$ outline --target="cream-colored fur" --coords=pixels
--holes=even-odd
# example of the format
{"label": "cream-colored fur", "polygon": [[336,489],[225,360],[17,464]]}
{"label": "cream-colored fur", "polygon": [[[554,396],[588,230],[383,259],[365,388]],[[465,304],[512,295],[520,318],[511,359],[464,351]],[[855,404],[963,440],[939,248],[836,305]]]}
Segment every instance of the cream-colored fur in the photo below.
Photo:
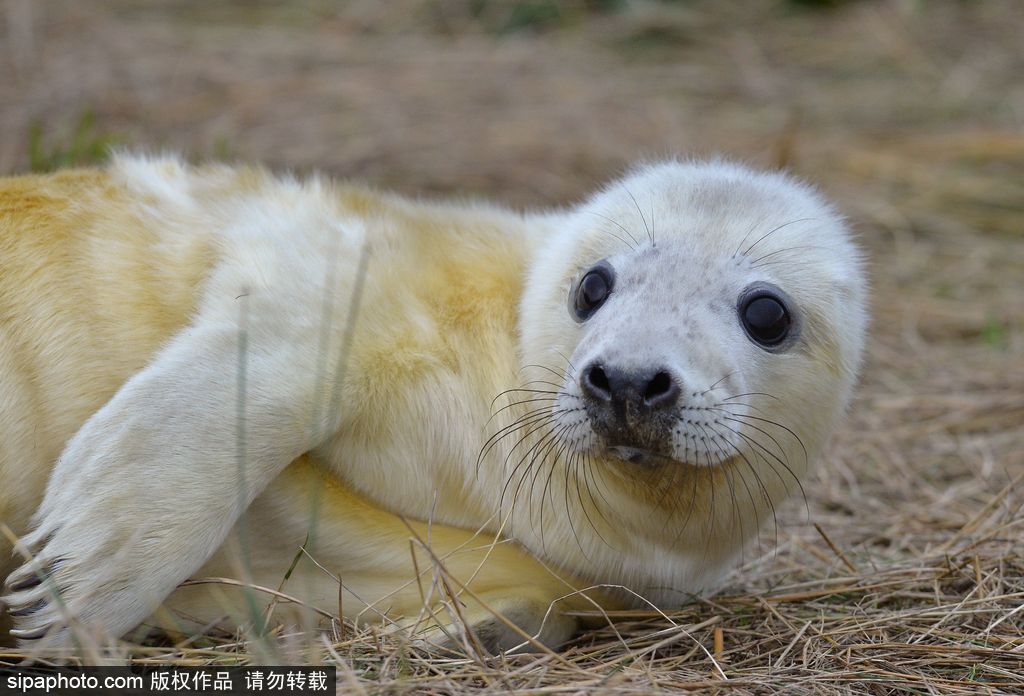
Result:
{"label": "cream-colored fur", "polygon": [[[524,641],[506,619],[553,646],[570,636],[577,623],[560,610],[589,604],[576,590],[596,584],[629,587],[589,596],[608,605],[644,597],[667,606],[711,589],[818,452],[847,404],[862,350],[865,292],[860,262],[840,220],[813,192],[785,177],[725,164],[664,163],[640,168],[577,208],[527,216],[488,206],[414,202],[352,186],[275,177],[259,169],[186,166],[174,158],[119,157],[105,170],[8,179],[0,183],[0,516],[33,559],[3,560],[16,637],[67,646],[80,631],[122,635],[144,621],[167,627],[250,620],[253,606],[239,589],[225,584],[177,586],[189,577],[234,577],[296,597],[322,611],[405,628],[470,625],[486,647],[505,649]],[[664,363],[684,386],[680,425],[666,460],[636,464],[612,457],[581,415],[577,365],[601,359]],[[767,352],[748,341],[736,317],[736,296],[751,282],[781,286],[799,307],[800,337],[783,352]],[[619,281],[606,306],[585,323],[572,319],[567,303],[580,274],[602,258],[616,266]]]}

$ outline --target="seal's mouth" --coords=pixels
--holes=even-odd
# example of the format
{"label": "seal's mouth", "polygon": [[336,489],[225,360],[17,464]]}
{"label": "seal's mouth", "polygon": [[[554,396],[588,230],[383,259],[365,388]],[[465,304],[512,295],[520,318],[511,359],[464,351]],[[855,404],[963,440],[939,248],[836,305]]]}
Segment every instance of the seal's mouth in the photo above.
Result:
{"label": "seal's mouth", "polygon": [[604,452],[610,457],[630,464],[653,468],[663,466],[676,466],[700,468],[706,468],[710,466],[719,466],[731,461],[733,457],[714,462],[702,463],[689,462],[677,459],[666,454],[639,447],[626,445],[612,445],[604,448]]}
{"label": "seal's mouth", "polygon": [[652,466],[668,464],[677,464],[682,463],[672,458],[660,453],[638,447],[622,445],[615,445],[606,447],[605,451],[612,457],[616,458],[628,463],[648,466]]}

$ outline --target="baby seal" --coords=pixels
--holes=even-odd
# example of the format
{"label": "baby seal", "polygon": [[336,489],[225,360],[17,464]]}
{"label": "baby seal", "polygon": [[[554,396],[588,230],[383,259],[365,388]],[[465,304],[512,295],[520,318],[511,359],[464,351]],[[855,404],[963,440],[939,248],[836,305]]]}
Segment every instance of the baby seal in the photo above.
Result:
{"label": "baby seal", "polygon": [[121,156],[103,170],[7,179],[0,183],[0,376],[5,392],[0,404],[0,514],[22,563],[6,579],[10,635],[29,645],[67,646],[78,636],[121,636],[143,622],[173,630],[195,625],[257,623],[269,608],[370,621],[440,640],[475,640],[490,650],[565,642],[578,627],[565,608],[650,602],[669,607],[712,589],[786,495],[795,490],[845,410],[860,363],[866,322],[866,285],[860,256],[841,218],[817,193],[781,173],[761,173],[730,163],[671,161],[642,165],[573,208],[526,215],[486,205],[415,202],[352,185],[274,177],[261,169],[186,165],[175,159]]}

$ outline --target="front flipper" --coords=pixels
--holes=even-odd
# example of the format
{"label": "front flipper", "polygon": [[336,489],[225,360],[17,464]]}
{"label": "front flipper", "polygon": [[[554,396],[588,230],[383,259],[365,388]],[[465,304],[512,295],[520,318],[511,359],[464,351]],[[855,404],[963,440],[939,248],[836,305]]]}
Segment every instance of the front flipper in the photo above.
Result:
{"label": "front flipper", "polygon": [[33,531],[22,540],[21,550],[33,556],[8,577],[6,603],[16,624],[12,635],[24,641],[44,637],[46,646],[70,645],[69,619],[118,637],[141,622],[177,584],[194,572],[218,547],[242,511],[276,474],[309,447],[308,389],[312,388],[299,358],[267,335],[242,332],[235,323],[198,324],[183,331],[79,430],[66,447],[50,477],[45,497],[35,516]]}

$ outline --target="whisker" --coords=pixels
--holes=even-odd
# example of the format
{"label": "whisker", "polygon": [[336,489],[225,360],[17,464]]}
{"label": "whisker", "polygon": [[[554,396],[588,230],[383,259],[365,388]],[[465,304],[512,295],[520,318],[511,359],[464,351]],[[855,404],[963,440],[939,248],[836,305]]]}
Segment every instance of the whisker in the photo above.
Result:
{"label": "whisker", "polygon": [[[801,494],[805,506],[809,513],[809,508],[805,491],[800,480],[788,465],[788,464],[780,459],[763,445],[755,439],[738,430],[737,429],[736,434],[752,445],[760,449],[762,453],[771,457],[776,461],[785,469],[796,484]],[[772,470],[780,480],[787,492],[789,489],[775,467],[771,465],[769,461],[765,459]]]}
{"label": "whisker", "polygon": [[701,396],[708,393],[713,390],[716,386],[726,379],[736,373],[740,370],[733,370],[725,375],[710,386],[707,389],[700,393]]}
{"label": "whisker", "polygon": [[[683,523],[672,542],[672,546],[676,545],[683,532],[687,529],[689,522],[692,517],[696,501],[696,496],[698,481],[701,475],[700,469],[694,469],[690,478],[692,483],[691,488],[691,493],[690,498],[687,504],[687,513]],[[686,455],[688,458],[689,448],[688,442],[689,438],[687,434]]]}
{"label": "whisker", "polygon": [[[581,542],[573,521],[573,515],[570,508],[569,501],[569,480],[570,474],[576,475],[574,468],[578,459],[583,456],[579,450],[575,450],[570,456],[565,466],[565,473],[563,495],[566,517],[569,523],[570,529],[580,551],[589,562],[589,557]],[[586,507],[581,503],[580,507],[587,516]],[[600,534],[595,527],[595,531],[600,538]]]}
{"label": "whisker", "polygon": [[[572,472],[577,499],[580,507],[588,523],[602,543],[610,549],[615,551],[615,547],[608,542],[595,523],[582,499],[582,491],[580,487],[580,477],[578,473],[578,468],[583,462],[586,454],[578,450],[573,459]],[[568,511],[568,476],[569,472],[567,468],[565,483],[567,491],[565,495],[566,505]],[[573,526],[573,535],[577,534]],[[581,546],[581,551],[586,555]]]}
{"label": "whisker", "polygon": [[777,250],[764,255],[752,261],[750,266],[757,267],[765,259],[780,253],[791,251],[806,249],[824,249],[819,245],[798,245]]}
{"label": "whisker", "polygon": [[[544,444],[538,448],[541,443],[535,444],[536,452],[531,460],[530,469],[539,456],[542,465],[545,460],[546,454],[551,448],[559,445],[561,441],[559,439],[560,435],[572,426],[568,424],[564,424],[555,427],[542,441]],[[543,466],[537,468],[531,480],[531,501],[532,499],[532,490],[536,483],[537,478]]]}
{"label": "whisker", "polygon": [[[507,454],[504,461],[503,469],[507,471],[508,462],[519,447],[529,440],[530,436],[543,428],[551,425],[551,418],[545,417],[531,424],[536,426],[525,432]],[[516,468],[524,462],[533,448],[538,445],[535,444],[527,448],[523,456],[516,465]],[[539,425],[535,425],[539,422]]]}
{"label": "whisker", "polygon": [[611,524],[605,515],[601,505],[594,499],[591,484],[598,490],[598,493],[605,505],[611,509],[611,506],[607,498],[601,490],[594,471],[595,465],[592,454],[588,451],[583,456],[581,464],[583,471],[583,478],[584,486],[593,505],[598,514],[606,524]]}
{"label": "whisker", "polygon": [[[553,480],[556,467],[559,461],[562,461],[563,465],[569,467],[569,462],[563,458],[565,453],[569,451],[570,443],[574,441],[576,432],[583,422],[581,421],[574,424],[567,425],[560,433],[558,446],[555,448],[545,485],[540,501],[541,508],[540,515],[541,539],[543,547],[544,543],[544,526],[543,522],[544,510],[544,502],[547,497],[554,506],[555,501],[550,498],[550,487]],[[571,514],[567,508],[567,516]]]}
{"label": "whisker", "polygon": [[563,388],[563,384],[556,383],[546,380],[538,379],[534,379],[523,383],[520,388],[526,388],[531,385],[542,384],[550,386],[557,390],[561,392]]}
{"label": "whisker", "polygon": [[478,459],[486,455],[493,446],[505,436],[523,426],[536,419],[545,417],[544,413],[551,409],[549,406],[542,406],[527,411],[510,424],[503,427],[489,437],[482,447]]}
{"label": "whisker", "polygon": [[[521,405],[535,403],[553,403],[557,401],[557,396],[542,396],[513,402],[493,412],[485,424],[485,427],[490,424],[493,419],[505,410]],[[537,392],[540,393],[549,393],[547,392]]]}
{"label": "whisker", "polygon": [[[755,462],[759,462],[763,460],[767,466],[771,469],[782,486],[788,491],[788,485],[771,461],[764,457],[760,453],[756,448],[752,448],[751,451],[755,458]],[[743,438],[748,444],[756,444],[763,450],[768,451],[758,443],[754,443],[751,438],[747,437],[740,431],[726,424],[719,421],[718,424],[732,432],[739,437]]]}
{"label": "whisker", "polygon": [[[776,421],[747,414],[746,415],[730,414],[738,418],[746,418],[770,424],[783,429],[793,437],[802,450],[805,461],[805,466],[808,462],[808,454],[800,437],[790,428]],[[767,433],[764,433],[770,437],[772,436]],[[750,427],[755,427],[751,425]]]}
{"label": "whisker", "polygon": [[590,214],[602,218],[615,225],[627,235],[632,240],[633,244],[630,244],[617,235],[607,230],[599,230],[620,241],[631,249],[635,251],[640,242],[620,223],[609,217],[594,211],[586,211]]}
{"label": "whisker", "polygon": [[653,238],[650,227],[648,226],[646,218],[643,213],[636,199],[630,190],[627,187],[625,190],[630,197],[634,205],[640,216],[648,235],[649,239],[653,245]]}
{"label": "whisker", "polygon": [[720,402],[706,408],[707,410],[718,409],[729,413],[734,416],[748,415],[745,413],[732,411],[728,411],[727,408],[734,408],[740,406],[768,416],[768,412],[761,408],[748,403],[740,402],[733,404],[727,404]]}
{"label": "whisker", "polygon": [[662,485],[662,492],[654,507],[659,510],[664,503],[666,497],[670,491],[674,488],[675,480],[678,475],[678,471],[683,467],[674,467],[672,470],[672,480],[666,485]]}
{"label": "whisker", "polygon": [[[710,462],[710,458],[706,456],[708,463],[707,474],[709,482],[709,487],[711,494],[711,503],[710,528],[706,536],[706,540],[704,552],[704,558],[706,559],[715,530],[717,523],[716,485],[714,479],[714,471]],[[698,463],[699,461],[699,452],[698,454]]]}
{"label": "whisker", "polygon": [[[555,429],[545,437],[546,442],[534,455],[524,475],[528,474],[530,470],[534,471],[529,488],[528,499],[531,503],[535,500],[534,491],[538,475],[543,469],[549,453],[554,449],[560,449],[563,443],[561,437],[572,425],[562,425]],[[539,503],[540,533],[542,548],[546,548],[545,543],[545,534],[543,522],[545,486]],[[549,482],[554,470],[556,461],[553,460],[548,478]],[[532,527],[533,524],[533,509],[531,504],[529,519]],[[539,464],[534,469],[534,465],[539,460]],[[514,497],[513,506],[515,501]]]}
{"label": "whisker", "polygon": [[[525,386],[515,388],[507,389],[497,394],[490,403],[490,408],[493,408],[496,402],[503,396],[513,393],[529,393],[542,394],[557,395],[561,393],[560,391],[533,389],[525,388]],[[530,382],[525,383],[527,384],[539,382],[541,380],[534,380]]]}
{"label": "whisker", "polygon": [[477,466],[477,475],[482,461],[501,440],[517,431],[548,419],[550,417],[561,415],[571,411],[550,410],[550,416],[548,415],[549,407],[545,406],[529,412],[493,435],[485,442],[478,457]]}
{"label": "whisker", "polygon": [[[723,418],[725,420],[730,420],[760,432],[771,440],[778,450],[778,455],[772,453],[772,456],[776,458],[780,463],[783,463],[781,458],[784,457],[788,460],[785,449],[781,445],[770,433],[752,424],[730,415]],[[767,453],[767,448],[764,448]]]}
{"label": "whisker", "polygon": [[745,234],[738,245],[731,258],[734,258],[740,254],[740,250],[743,246],[751,234],[760,226],[765,222],[766,218],[767,217],[763,216],[754,222]]}
{"label": "whisker", "polygon": [[650,233],[652,245],[656,244],[656,236],[655,213],[654,198],[652,194],[649,198],[650,208],[651,222],[651,226]]}
{"label": "whisker", "polygon": [[[509,486],[515,478],[518,471],[530,456],[531,452],[541,443],[551,436],[554,429],[552,428],[540,436],[536,444],[529,447],[513,468],[506,481],[499,499],[499,510],[503,508],[506,494]],[[505,458],[504,470],[508,470],[508,461],[515,450],[528,439],[531,434],[546,427],[550,428],[550,421],[546,421],[524,435],[516,444]],[[515,489],[510,507],[510,511],[514,509],[519,493],[532,465],[532,459],[531,464],[524,470]]]}
{"label": "whisker", "polygon": [[[728,467],[721,468],[729,478],[728,485],[733,511],[733,517],[739,521],[739,524],[741,537],[745,538],[745,533],[743,525],[742,517],[739,513],[739,510],[735,495],[734,484],[731,477],[731,473]],[[707,438],[708,434],[703,424],[696,425]],[[721,454],[722,452],[720,445],[716,443],[715,444]],[[710,452],[707,446],[708,454],[708,459],[710,463]],[[724,462],[727,456],[718,463]],[[712,436],[711,442],[715,442]]]}
{"label": "whisker", "polygon": [[802,265],[811,265],[811,263],[818,263],[815,261],[810,261],[805,258],[791,258],[789,259],[774,259],[763,261],[752,267],[752,268],[761,269],[775,265],[779,265],[784,264],[790,267]]}
{"label": "whisker", "polygon": [[[756,470],[751,464],[743,452],[733,443],[728,438],[724,437],[714,428],[711,428],[717,439],[732,448],[746,464],[748,468],[754,476],[757,483],[760,489],[762,497],[771,509],[773,520],[775,541],[774,548],[778,549],[778,521],[773,501]],[[747,483],[746,478],[741,472],[736,471],[747,492],[752,508],[756,509],[756,504],[751,490]],[[757,538],[759,554],[761,551],[761,545],[760,534]]]}
{"label": "whisker", "polygon": [[567,373],[567,377],[573,377],[576,373],[576,369],[570,359],[566,356],[559,350],[555,348],[551,349],[564,359],[569,369]]}
{"label": "whisker", "polygon": [[751,250],[771,235],[780,230],[797,223],[816,220],[818,218],[801,218],[784,223],[774,228],[765,234],[747,248],[742,253],[743,256],[747,256]]}
{"label": "whisker", "polygon": [[[560,426],[545,434],[531,450],[536,449],[519,479],[512,497],[511,509],[514,509],[527,477],[537,464],[539,455],[546,457],[548,449],[553,445],[558,446],[559,436],[571,426]],[[528,490],[528,499],[530,503],[534,502],[534,488],[537,482],[537,473],[531,478]],[[534,524],[534,506],[531,505],[527,517],[529,524],[536,532],[537,528]],[[509,483],[515,477],[515,473],[526,459],[525,454],[509,477]],[[542,522],[541,531],[541,547],[545,546],[544,526]],[[538,470],[543,469],[545,459],[542,459]],[[541,505],[542,515],[544,510],[544,502],[542,498]],[[538,449],[538,445],[543,445]]]}
{"label": "whisker", "polygon": [[765,396],[773,399],[777,401],[779,400],[778,397],[768,393],[760,392],[748,392],[730,396],[722,399],[721,401],[726,401],[747,396]]}
{"label": "whisker", "polygon": [[565,371],[559,371],[549,366],[538,364],[527,364],[522,366],[521,370],[528,368],[536,368],[546,370],[550,372],[561,379],[565,380],[569,378],[570,374]]}
{"label": "whisker", "polygon": [[[566,448],[566,444],[564,441],[564,434],[560,434],[560,437],[554,441],[554,453],[539,503],[539,520],[541,543],[542,549],[546,549],[544,518],[545,506],[545,499],[549,498],[550,490],[550,486],[557,463],[561,454]],[[543,468],[543,464],[546,459],[546,455],[539,468]],[[530,496],[532,500],[533,495],[531,490]]]}

